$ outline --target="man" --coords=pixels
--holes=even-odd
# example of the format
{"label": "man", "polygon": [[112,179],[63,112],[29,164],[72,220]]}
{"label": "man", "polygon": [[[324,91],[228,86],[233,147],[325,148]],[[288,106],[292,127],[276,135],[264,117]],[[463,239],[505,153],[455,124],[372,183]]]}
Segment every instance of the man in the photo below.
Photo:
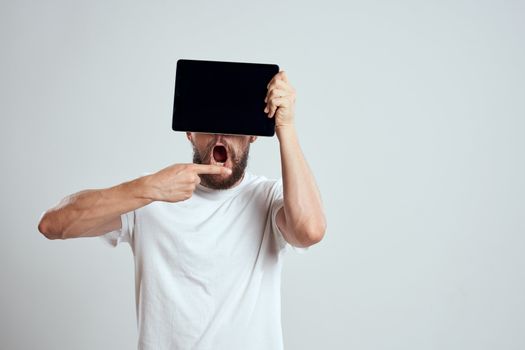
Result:
{"label": "man", "polygon": [[324,236],[326,225],[320,194],[300,148],[294,124],[295,91],[282,70],[274,76],[268,85],[265,110],[269,118],[275,118],[276,134],[280,144],[282,180],[270,180],[245,171],[250,145],[257,137],[194,133],[186,133],[194,149],[194,162],[190,164],[175,164],[159,171],[107,189],[82,191],[67,197],[43,215],[38,228],[48,239],[66,239],[78,237],[100,236],[115,246],[122,241],[129,242],[133,251],[135,262],[137,320],[139,333],[138,349],[244,349],[282,349],[280,282],[283,252],[291,247],[299,251],[319,242]]}

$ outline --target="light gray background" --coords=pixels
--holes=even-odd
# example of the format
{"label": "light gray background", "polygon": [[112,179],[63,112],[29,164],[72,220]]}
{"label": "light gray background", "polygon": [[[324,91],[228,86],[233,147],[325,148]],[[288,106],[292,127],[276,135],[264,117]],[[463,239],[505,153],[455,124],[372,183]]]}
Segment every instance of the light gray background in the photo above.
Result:
{"label": "light gray background", "polygon": [[[283,329],[286,349],[525,349],[524,215],[525,201],[525,10],[524,1],[323,1],[318,3],[299,1],[61,1],[3,1],[0,10],[1,213],[0,256],[0,349],[134,349],[136,343],[133,262],[130,246],[108,247],[98,237],[49,242],[36,229],[40,214],[66,195],[87,188],[107,187],[177,162],[191,162],[191,148],[184,135],[170,130],[176,59],[184,58],[276,63],[286,70],[298,94],[296,120],[301,143],[322,192],[329,225],[325,239],[306,254],[288,254],[283,273]],[[249,167],[253,172],[275,178],[281,175],[277,138],[261,138],[253,145]]]}

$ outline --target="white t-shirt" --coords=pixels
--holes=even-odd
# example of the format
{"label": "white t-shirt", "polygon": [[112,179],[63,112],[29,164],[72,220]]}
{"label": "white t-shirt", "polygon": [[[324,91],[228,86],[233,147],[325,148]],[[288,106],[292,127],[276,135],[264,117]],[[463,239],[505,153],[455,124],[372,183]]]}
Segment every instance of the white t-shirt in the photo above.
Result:
{"label": "white t-shirt", "polygon": [[225,190],[212,190],[199,184],[190,199],[176,203],[156,202],[122,215],[122,229],[100,236],[114,247],[121,242],[128,242],[132,248],[135,264],[136,306],[138,329],[138,350],[145,350],[269,350],[283,349],[281,321],[281,284],[282,254],[290,248],[302,253],[309,248],[296,248],[286,242],[276,224],[276,213],[283,205],[282,179],[272,180],[246,172],[238,186]]}

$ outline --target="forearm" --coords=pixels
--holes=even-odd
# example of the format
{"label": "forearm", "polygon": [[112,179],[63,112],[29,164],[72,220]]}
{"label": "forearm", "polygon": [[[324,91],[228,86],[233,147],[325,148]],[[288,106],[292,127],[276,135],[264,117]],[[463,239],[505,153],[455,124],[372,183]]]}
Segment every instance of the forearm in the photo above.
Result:
{"label": "forearm", "polygon": [[320,194],[313,175],[301,150],[295,128],[291,126],[277,128],[276,132],[280,145],[281,163],[283,183],[284,209],[287,227],[294,232],[312,236],[320,232],[324,233],[326,223]]}
{"label": "forearm", "polygon": [[71,238],[83,236],[95,236],[121,227],[120,220],[120,215],[144,206],[154,201],[177,202],[190,198],[196,186],[200,181],[199,174],[231,174],[231,170],[220,165],[191,164],[173,164],[151,175],[144,176],[107,189],[82,191],[63,199],[56,207],[49,210],[43,215],[38,226],[39,231],[49,239],[63,238]]}
{"label": "forearm", "polygon": [[70,238],[84,236],[90,231],[125,213],[141,207],[151,203],[151,199],[148,199],[145,192],[144,178],[140,178],[105,189],[82,191],[64,198],[57,206],[47,211],[42,218],[39,225],[39,230],[47,236],[55,238]]}

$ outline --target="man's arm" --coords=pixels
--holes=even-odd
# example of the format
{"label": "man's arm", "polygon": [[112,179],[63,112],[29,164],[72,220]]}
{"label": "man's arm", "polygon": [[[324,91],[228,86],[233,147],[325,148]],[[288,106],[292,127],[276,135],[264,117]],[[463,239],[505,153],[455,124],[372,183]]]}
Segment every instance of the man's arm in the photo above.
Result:
{"label": "man's arm", "polygon": [[268,93],[266,98],[268,117],[276,117],[276,134],[280,143],[281,165],[282,170],[284,206],[278,212],[276,218],[278,226],[287,242],[294,246],[305,247],[318,243],[324,236],[326,229],[326,222],[321,197],[313,175],[305,159],[300,147],[294,124],[295,91],[290,85],[285,73],[281,70],[271,81],[268,85]]}
{"label": "man's arm", "polygon": [[63,239],[92,236],[97,236],[121,228],[120,215],[144,206],[154,201],[178,202],[190,198],[196,186],[200,181],[199,174],[212,174],[231,173],[230,169],[214,165],[190,164],[176,164],[163,169],[156,173],[135,179],[107,189],[91,190],[82,191],[64,198],[57,206],[46,211],[40,220],[38,228],[41,233],[49,239]]}
{"label": "man's arm", "polygon": [[278,227],[280,228],[286,241],[295,246],[306,247],[317,243],[322,240],[326,229],[326,223],[319,191],[315,182],[314,176],[310,170],[300,148],[295,129],[279,128],[276,131],[280,143],[281,163],[283,183],[283,188],[284,206],[278,212],[276,218]]}
{"label": "man's arm", "polygon": [[148,204],[152,201],[144,196],[143,189],[143,178],[139,178],[107,189],[89,190],[84,190],[66,197],[56,206],[46,211],[40,221],[38,228],[41,233],[49,239],[63,239],[80,237],[95,236],[121,228],[120,215]]}

